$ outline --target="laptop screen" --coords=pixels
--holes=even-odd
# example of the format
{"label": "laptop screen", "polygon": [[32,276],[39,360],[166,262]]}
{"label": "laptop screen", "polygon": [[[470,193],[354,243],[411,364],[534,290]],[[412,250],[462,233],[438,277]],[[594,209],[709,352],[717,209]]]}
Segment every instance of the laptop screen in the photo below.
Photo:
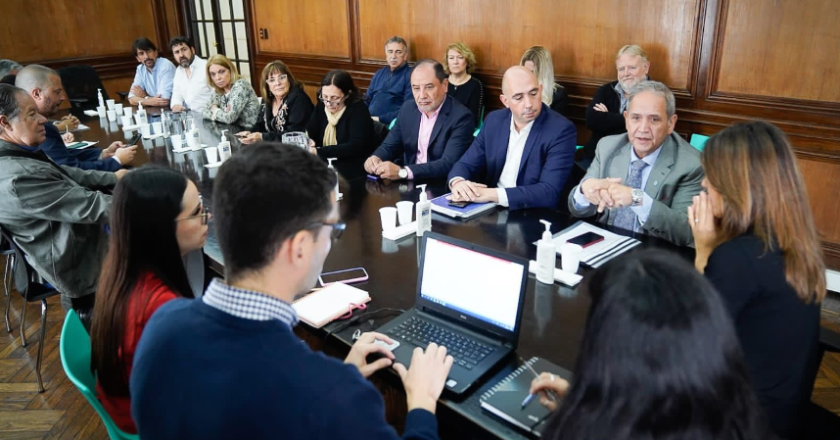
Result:
{"label": "laptop screen", "polygon": [[515,330],[520,296],[524,291],[522,284],[524,265],[461,247],[429,237],[426,241],[422,278],[420,285],[420,294],[422,298],[436,304],[483,321],[511,332]]}

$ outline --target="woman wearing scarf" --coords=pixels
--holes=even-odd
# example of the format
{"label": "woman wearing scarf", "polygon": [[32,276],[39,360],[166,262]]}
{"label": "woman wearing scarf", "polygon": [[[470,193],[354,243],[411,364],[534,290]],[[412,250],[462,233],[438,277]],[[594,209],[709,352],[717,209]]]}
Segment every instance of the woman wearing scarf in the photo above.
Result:
{"label": "woman wearing scarf", "polygon": [[310,151],[325,160],[335,157],[334,166],[345,179],[363,177],[365,173],[363,166],[364,162],[376,148],[373,123],[367,107],[362,100],[362,96],[348,73],[342,70],[334,70],[327,73],[321,83],[318,103],[307,126],[307,131],[310,138]]}

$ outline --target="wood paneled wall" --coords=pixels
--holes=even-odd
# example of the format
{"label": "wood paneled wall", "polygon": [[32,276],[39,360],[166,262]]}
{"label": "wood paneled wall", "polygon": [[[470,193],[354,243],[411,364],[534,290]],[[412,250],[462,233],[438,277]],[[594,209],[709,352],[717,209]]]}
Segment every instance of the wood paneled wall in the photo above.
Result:
{"label": "wood paneled wall", "polygon": [[143,36],[150,38],[165,55],[169,55],[168,42],[171,37],[183,34],[185,27],[180,0],[102,0],[86,1],[64,0],[5,0],[2,7],[4,20],[0,32],[0,58],[12,59],[22,64],[42,64],[55,68],[81,64],[90,64],[97,70],[110,96],[116,98],[116,91],[127,91],[131,83],[137,63],[131,51],[131,45],[134,39]]}
{"label": "wood paneled wall", "polygon": [[269,40],[258,40],[255,71],[274,59],[283,59],[312,94],[326,71],[337,68],[348,70],[361,88],[366,88],[374,72],[384,65],[384,41],[396,34],[408,40],[411,60],[429,57],[442,60],[447,44],[462,40],[475,51],[479,64],[475,75],[483,80],[488,111],[499,107],[501,76],[507,67],[517,64],[522,52],[532,45],[545,45],[552,53],[557,80],[566,87],[570,95],[569,118],[578,125],[579,143],[585,142],[590,134],[584,125],[585,108],[599,85],[615,79],[614,53],[624,44],[640,44],[647,52],[651,61],[650,76],[667,84],[676,93],[679,119],[677,131],[687,138],[691,133],[712,134],[735,122],[761,118],[777,124],[792,138],[807,184],[817,224],[831,268],[840,268],[840,205],[829,200],[840,191],[840,49],[840,3],[835,0],[588,0],[523,0],[516,2],[496,0],[430,0],[419,2],[400,0],[328,0],[304,3],[296,0],[250,0],[254,29],[268,28]]}

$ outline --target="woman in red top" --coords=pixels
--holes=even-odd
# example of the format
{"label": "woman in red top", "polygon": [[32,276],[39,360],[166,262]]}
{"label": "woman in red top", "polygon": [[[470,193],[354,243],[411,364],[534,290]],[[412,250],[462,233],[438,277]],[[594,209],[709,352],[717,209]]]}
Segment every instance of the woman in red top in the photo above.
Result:
{"label": "woman in red top", "polygon": [[111,234],[108,254],[103,265],[91,327],[91,367],[97,378],[97,396],[116,424],[125,432],[136,433],[137,429],[131,417],[129,386],[129,379],[134,353],[144,327],[155,311],[167,301],[180,297],[193,297],[182,257],[189,252],[202,248],[207,237],[210,214],[203,206],[196,185],[179,172],[167,168],[147,166],[128,173],[119,181],[114,191],[111,218]]}

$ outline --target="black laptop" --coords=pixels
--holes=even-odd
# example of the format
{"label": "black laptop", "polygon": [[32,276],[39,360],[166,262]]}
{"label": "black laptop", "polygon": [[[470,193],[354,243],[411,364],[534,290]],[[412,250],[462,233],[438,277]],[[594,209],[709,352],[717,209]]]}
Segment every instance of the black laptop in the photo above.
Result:
{"label": "black laptop", "polygon": [[446,383],[446,389],[456,394],[464,393],[494,366],[517,347],[528,273],[528,260],[428,231],[423,237],[422,253],[418,279],[415,307],[376,330],[401,343],[394,351],[396,361],[408,367],[414,348],[425,348],[432,342],[445,346],[455,361]]}

